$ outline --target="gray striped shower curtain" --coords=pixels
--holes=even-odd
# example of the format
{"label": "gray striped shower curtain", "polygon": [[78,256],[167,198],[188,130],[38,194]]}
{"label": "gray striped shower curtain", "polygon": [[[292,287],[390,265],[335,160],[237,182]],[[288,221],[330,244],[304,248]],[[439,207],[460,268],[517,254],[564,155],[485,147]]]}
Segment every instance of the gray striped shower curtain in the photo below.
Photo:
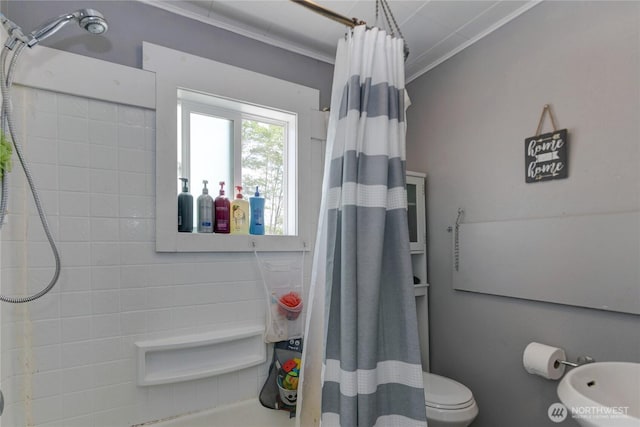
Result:
{"label": "gray striped shower curtain", "polygon": [[[314,366],[312,354],[322,353],[320,378],[316,383],[321,389],[319,414],[322,426],[426,426],[426,421],[412,272],[407,224],[405,181],[405,105],[403,41],[376,28],[368,29],[360,25],[339,42],[334,77],[323,186],[323,193],[310,294],[318,296],[312,303],[312,311],[325,309],[321,315],[308,315],[307,333],[317,319],[323,320],[323,340],[307,339],[304,360],[310,359],[310,369]],[[310,402],[306,401],[312,374],[303,368],[302,412]],[[324,301],[324,307],[318,307],[318,301]],[[313,346],[316,341],[322,349]]]}

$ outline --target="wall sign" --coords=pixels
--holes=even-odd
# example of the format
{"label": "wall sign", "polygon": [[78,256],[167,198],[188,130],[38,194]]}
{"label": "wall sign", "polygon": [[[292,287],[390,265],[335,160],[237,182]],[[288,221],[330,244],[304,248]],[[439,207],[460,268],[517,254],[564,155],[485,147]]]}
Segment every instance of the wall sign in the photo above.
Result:
{"label": "wall sign", "polygon": [[[568,174],[568,162],[567,151],[568,147],[567,134],[567,129],[557,130],[556,123],[550,108],[550,105],[546,104],[543,109],[536,132],[536,136],[530,137],[525,139],[525,177],[526,183],[532,183],[550,180],[567,178]],[[553,128],[553,132],[541,134],[541,131],[545,116],[545,114],[549,114]]]}
{"label": "wall sign", "polygon": [[568,174],[567,139],[567,129],[560,130],[528,138],[525,139],[525,166],[526,182],[531,183],[549,180],[567,178]]}

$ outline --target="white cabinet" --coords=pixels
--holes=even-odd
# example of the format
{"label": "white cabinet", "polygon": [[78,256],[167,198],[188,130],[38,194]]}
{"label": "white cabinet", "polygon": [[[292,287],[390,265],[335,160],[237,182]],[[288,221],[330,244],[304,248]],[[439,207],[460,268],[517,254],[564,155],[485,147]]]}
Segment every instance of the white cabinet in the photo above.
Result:
{"label": "white cabinet", "polygon": [[414,281],[416,285],[416,294],[424,292],[427,284],[426,221],[425,196],[425,174],[414,172],[407,172],[407,182],[408,220],[411,256],[413,269]]}
{"label": "white cabinet", "polygon": [[426,238],[425,227],[425,196],[424,189],[425,175],[414,172],[407,172],[407,184],[408,218],[409,226],[410,248],[412,253],[417,252],[424,252]]}
{"label": "white cabinet", "polygon": [[414,172],[407,172],[408,226],[409,224],[410,247],[413,275],[418,283],[414,284],[414,288],[416,299],[416,309],[423,371],[429,372],[429,335],[428,306],[427,255],[426,214],[425,174]]}

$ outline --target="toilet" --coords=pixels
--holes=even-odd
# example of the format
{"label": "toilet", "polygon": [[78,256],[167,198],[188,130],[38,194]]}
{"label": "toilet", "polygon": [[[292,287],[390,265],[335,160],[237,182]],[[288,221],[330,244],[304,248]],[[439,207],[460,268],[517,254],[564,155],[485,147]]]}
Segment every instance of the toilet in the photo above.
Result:
{"label": "toilet", "polygon": [[[421,292],[416,290],[416,313],[418,321],[418,330],[424,391],[424,401],[428,427],[467,427],[472,423],[479,413],[479,408],[470,389],[463,384],[446,377],[430,373],[430,356],[431,352],[429,337],[430,333],[429,326],[429,287],[428,283]],[[418,277],[426,277],[426,244],[421,251],[412,252],[413,265],[419,273]]]}
{"label": "toilet", "polygon": [[427,421],[428,427],[468,427],[478,414],[478,407],[470,390],[462,384],[449,378],[427,372],[423,372],[423,380],[425,396],[425,402]]}

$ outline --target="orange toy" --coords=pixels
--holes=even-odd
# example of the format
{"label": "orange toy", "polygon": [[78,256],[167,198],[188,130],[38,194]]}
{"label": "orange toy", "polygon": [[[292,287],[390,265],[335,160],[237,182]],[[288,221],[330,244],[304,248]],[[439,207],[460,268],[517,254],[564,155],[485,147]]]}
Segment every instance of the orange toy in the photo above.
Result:
{"label": "orange toy", "polygon": [[278,310],[289,320],[293,320],[297,319],[299,315],[302,310],[302,300],[297,292],[290,292],[278,298]]}

